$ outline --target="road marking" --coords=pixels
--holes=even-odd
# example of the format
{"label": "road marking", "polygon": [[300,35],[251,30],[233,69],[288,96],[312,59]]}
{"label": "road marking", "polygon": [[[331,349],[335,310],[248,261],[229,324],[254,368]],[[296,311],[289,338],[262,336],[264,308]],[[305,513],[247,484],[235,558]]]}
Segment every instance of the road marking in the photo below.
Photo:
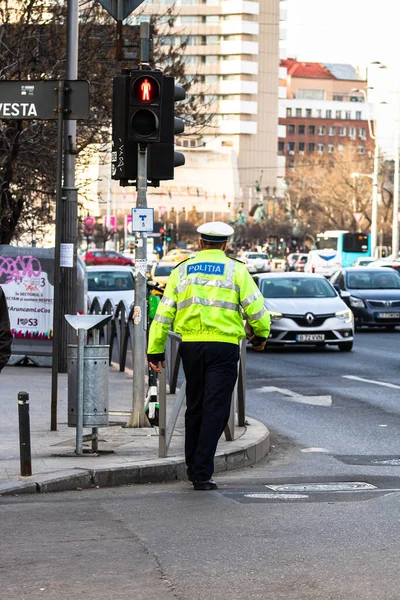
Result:
{"label": "road marking", "polygon": [[331,395],[323,396],[305,396],[287,389],[280,388],[273,386],[264,386],[259,389],[260,392],[264,392],[268,393],[275,392],[282,394],[290,400],[294,402],[313,405],[320,406],[332,406],[332,399]]}
{"label": "road marking", "polygon": [[295,499],[306,499],[310,496],[303,494],[294,494],[274,493],[253,493],[243,495],[248,498],[265,499],[291,500]]}
{"label": "road marking", "polygon": [[325,448],[313,447],[309,447],[311,448],[306,448],[299,450],[303,453],[329,453],[329,450]]}
{"label": "road marking", "polygon": [[341,376],[344,378],[363,382],[383,386],[381,387],[386,387],[396,389],[400,389],[400,385],[379,381],[373,380],[351,375],[344,375],[346,376]]}

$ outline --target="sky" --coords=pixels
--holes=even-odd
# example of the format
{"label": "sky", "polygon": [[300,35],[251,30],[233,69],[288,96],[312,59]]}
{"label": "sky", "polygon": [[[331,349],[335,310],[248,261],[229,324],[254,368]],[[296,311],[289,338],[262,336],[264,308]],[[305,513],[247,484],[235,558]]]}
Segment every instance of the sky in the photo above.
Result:
{"label": "sky", "polygon": [[390,66],[397,64],[400,44],[399,22],[400,18],[400,0],[287,0],[287,45],[288,57],[295,57],[301,60],[328,62],[350,63],[355,66],[366,67],[371,61],[379,61]]}

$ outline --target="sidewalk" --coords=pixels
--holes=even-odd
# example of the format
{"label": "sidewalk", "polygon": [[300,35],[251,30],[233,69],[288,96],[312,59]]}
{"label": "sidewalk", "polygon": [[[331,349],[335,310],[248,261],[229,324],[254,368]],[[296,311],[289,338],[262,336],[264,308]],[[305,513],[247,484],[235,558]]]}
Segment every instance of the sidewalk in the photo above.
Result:
{"label": "sidewalk", "polygon": [[[114,367],[110,367],[110,426],[99,429],[99,455],[74,456],[76,430],[67,426],[67,374],[59,374],[58,401],[58,431],[50,431],[51,380],[51,368],[26,367],[6,367],[0,375],[0,495],[40,492],[48,492],[153,482],[186,480],[186,469],[184,459],[184,407],[181,411],[169,449],[167,458],[158,458],[158,428],[124,428],[129,417],[117,414],[132,410],[132,375],[120,372]],[[269,452],[269,431],[263,424],[248,418],[246,427],[235,429],[235,441],[228,442],[222,437],[218,446],[215,462],[215,473],[251,465],[260,460]],[[17,394],[21,391],[29,393],[32,464],[32,477],[20,477],[20,470]],[[167,415],[174,405],[175,395],[167,395]],[[83,448],[91,448],[91,442],[87,442]],[[84,434],[91,433],[91,429],[85,429]]]}

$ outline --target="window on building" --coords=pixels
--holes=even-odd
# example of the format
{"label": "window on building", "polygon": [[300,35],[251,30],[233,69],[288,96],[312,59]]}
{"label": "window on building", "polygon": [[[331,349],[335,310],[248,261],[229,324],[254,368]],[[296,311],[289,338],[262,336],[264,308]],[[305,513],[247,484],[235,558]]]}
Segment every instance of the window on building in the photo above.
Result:
{"label": "window on building", "polygon": [[287,117],[291,117],[292,115],[292,109],[288,107],[287,109],[286,107],[286,115]]}
{"label": "window on building", "polygon": [[317,118],[322,118],[322,109],[318,109],[316,110],[317,116]]}
{"label": "window on building", "polygon": [[[176,45],[176,41],[174,36],[173,36],[165,35],[167,36],[162,36],[160,41],[162,45],[171,46],[172,46]],[[178,37],[177,39],[178,43],[182,43]],[[183,41],[187,39],[188,38],[183,38],[182,37]]]}
{"label": "window on building", "polygon": [[217,64],[218,62],[219,57],[216,55],[209,55],[205,57],[206,61],[205,59],[206,64]]}
{"label": "window on building", "polygon": [[338,130],[338,135],[341,136],[345,136],[346,134],[346,127],[339,127]]}
{"label": "window on building", "polygon": [[328,135],[331,136],[335,136],[336,134],[336,127],[332,126],[328,128]]}
{"label": "window on building", "polygon": [[293,124],[289,124],[288,127],[288,134],[295,134],[295,125]]}
{"label": "window on building", "polygon": [[[182,16],[178,19],[180,19],[180,24],[185,25],[197,24],[198,22],[198,17],[196,16]],[[165,18],[167,19],[167,24],[170,19],[169,15]]]}
{"label": "window on building", "polygon": [[217,45],[219,42],[219,36],[217,35],[209,35],[207,36],[206,37],[206,45]]}
{"label": "window on building", "polygon": [[334,145],[332,144],[328,144],[328,153],[333,153],[334,151]]}
{"label": "window on building", "polygon": [[305,133],[305,125],[299,125],[298,130],[299,135],[304,135]]}
{"label": "window on building", "polygon": [[361,144],[358,148],[358,153],[360,154],[364,154],[365,152],[365,147],[362,145]]}
{"label": "window on building", "polygon": [[341,119],[342,117],[342,111],[338,110],[336,112],[336,119]]}
{"label": "window on building", "polygon": [[344,149],[344,146],[341,144],[339,144],[338,147],[338,151],[342,153],[343,153]]}
{"label": "window on building", "polygon": [[315,150],[315,143],[311,142],[312,143],[308,143],[308,151],[310,152],[314,152]]}
{"label": "window on building", "polygon": [[352,118],[352,111],[346,111],[346,119],[351,120]]}
{"label": "window on building", "polygon": [[301,117],[302,115],[302,109],[300,108],[296,108],[296,117]]}
{"label": "window on building", "polygon": [[299,152],[303,152],[304,154],[305,147],[305,143],[303,142],[299,142],[298,148],[299,150]]}
{"label": "window on building", "polygon": [[354,127],[349,127],[348,130],[348,134],[350,138],[351,139],[355,139],[356,135],[356,128]]}
{"label": "window on building", "polygon": [[359,135],[360,139],[365,140],[366,140],[366,128],[364,127],[360,128],[359,129]]}
{"label": "window on building", "polygon": [[327,119],[331,119],[332,117],[332,110],[328,110],[330,109],[326,110],[326,114],[325,115]]}
{"label": "window on building", "polygon": [[298,89],[296,93],[296,98],[301,99],[323,100],[325,99],[325,91],[323,90],[301,89]]}
{"label": "window on building", "polygon": [[344,95],[337,94],[333,94],[333,100],[336,101],[344,101]]}
{"label": "window on building", "polygon": [[324,152],[324,144],[320,144],[322,143],[318,144],[318,153],[321,154]]}
{"label": "window on building", "polygon": [[326,131],[326,130],[325,126],[319,126],[318,129],[318,135],[325,135]]}
{"label": "window on building", "polygon": [[361,115],[362,115],[361,111],[356,111],[356,120],[361,120]]}
{"label": "window on building", "polygon": [[285,142],[283,141],[278,141],[278,153],[280,154],[284,154],[285,144]]}
{"label": "window on building", "polygon": [[312,109],[307,108],[305,109],[306,111],[306,117],[310,118],[311,116],[312,118]]}
{"label": "window on building", "polygon": [[219,15],[210,15],[205,17],[205,23],[210,24],[217,24],[220,22],[220,18]]}
{"label": "window on building", "polygon": [[316,129],[314,125],[309,125],[308,128],[308,134],[311,135],[315,135],[315,129]]}
{"label": "window on building", "polygon": [[199,40],[197,36],[181,36],[180,40],[181,44],[185,44],[188,46],[195,46],[198,44]]}
{"label": "window on building", "polygon": [[288,142],[287,146],[289,154],[290,153],[294,153],[295,149],[295,142]]}
{"label": "window on building", "polygon": [[218,75],[207,75],[205,78],[205,83],[208,84],[214,85],[218,83]]}

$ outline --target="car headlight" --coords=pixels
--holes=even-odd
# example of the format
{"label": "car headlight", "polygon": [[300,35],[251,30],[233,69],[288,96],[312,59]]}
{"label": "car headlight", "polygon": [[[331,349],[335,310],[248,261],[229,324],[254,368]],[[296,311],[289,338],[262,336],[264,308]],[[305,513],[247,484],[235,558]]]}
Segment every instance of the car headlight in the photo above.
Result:
{"label": "car headlight", "polygon": [[336,317],[344,321],[344,323],[348,323],[352,322],[353,318],[353,314],[351,310],[347,309],[336,312],[335,315]]}
{"label": "car headlight", "polygon": [[271,319],[271,321],[275,321],[279,320],[283,317],[282,313],[277,312],[273,311],[268,311]]}
{"label": "car headlight", "polygon": [[350,297],[350,304],[352,307],[359,308],[364,308],[365,306],[365,304],[363,300],[362,299],[351,296]]}

